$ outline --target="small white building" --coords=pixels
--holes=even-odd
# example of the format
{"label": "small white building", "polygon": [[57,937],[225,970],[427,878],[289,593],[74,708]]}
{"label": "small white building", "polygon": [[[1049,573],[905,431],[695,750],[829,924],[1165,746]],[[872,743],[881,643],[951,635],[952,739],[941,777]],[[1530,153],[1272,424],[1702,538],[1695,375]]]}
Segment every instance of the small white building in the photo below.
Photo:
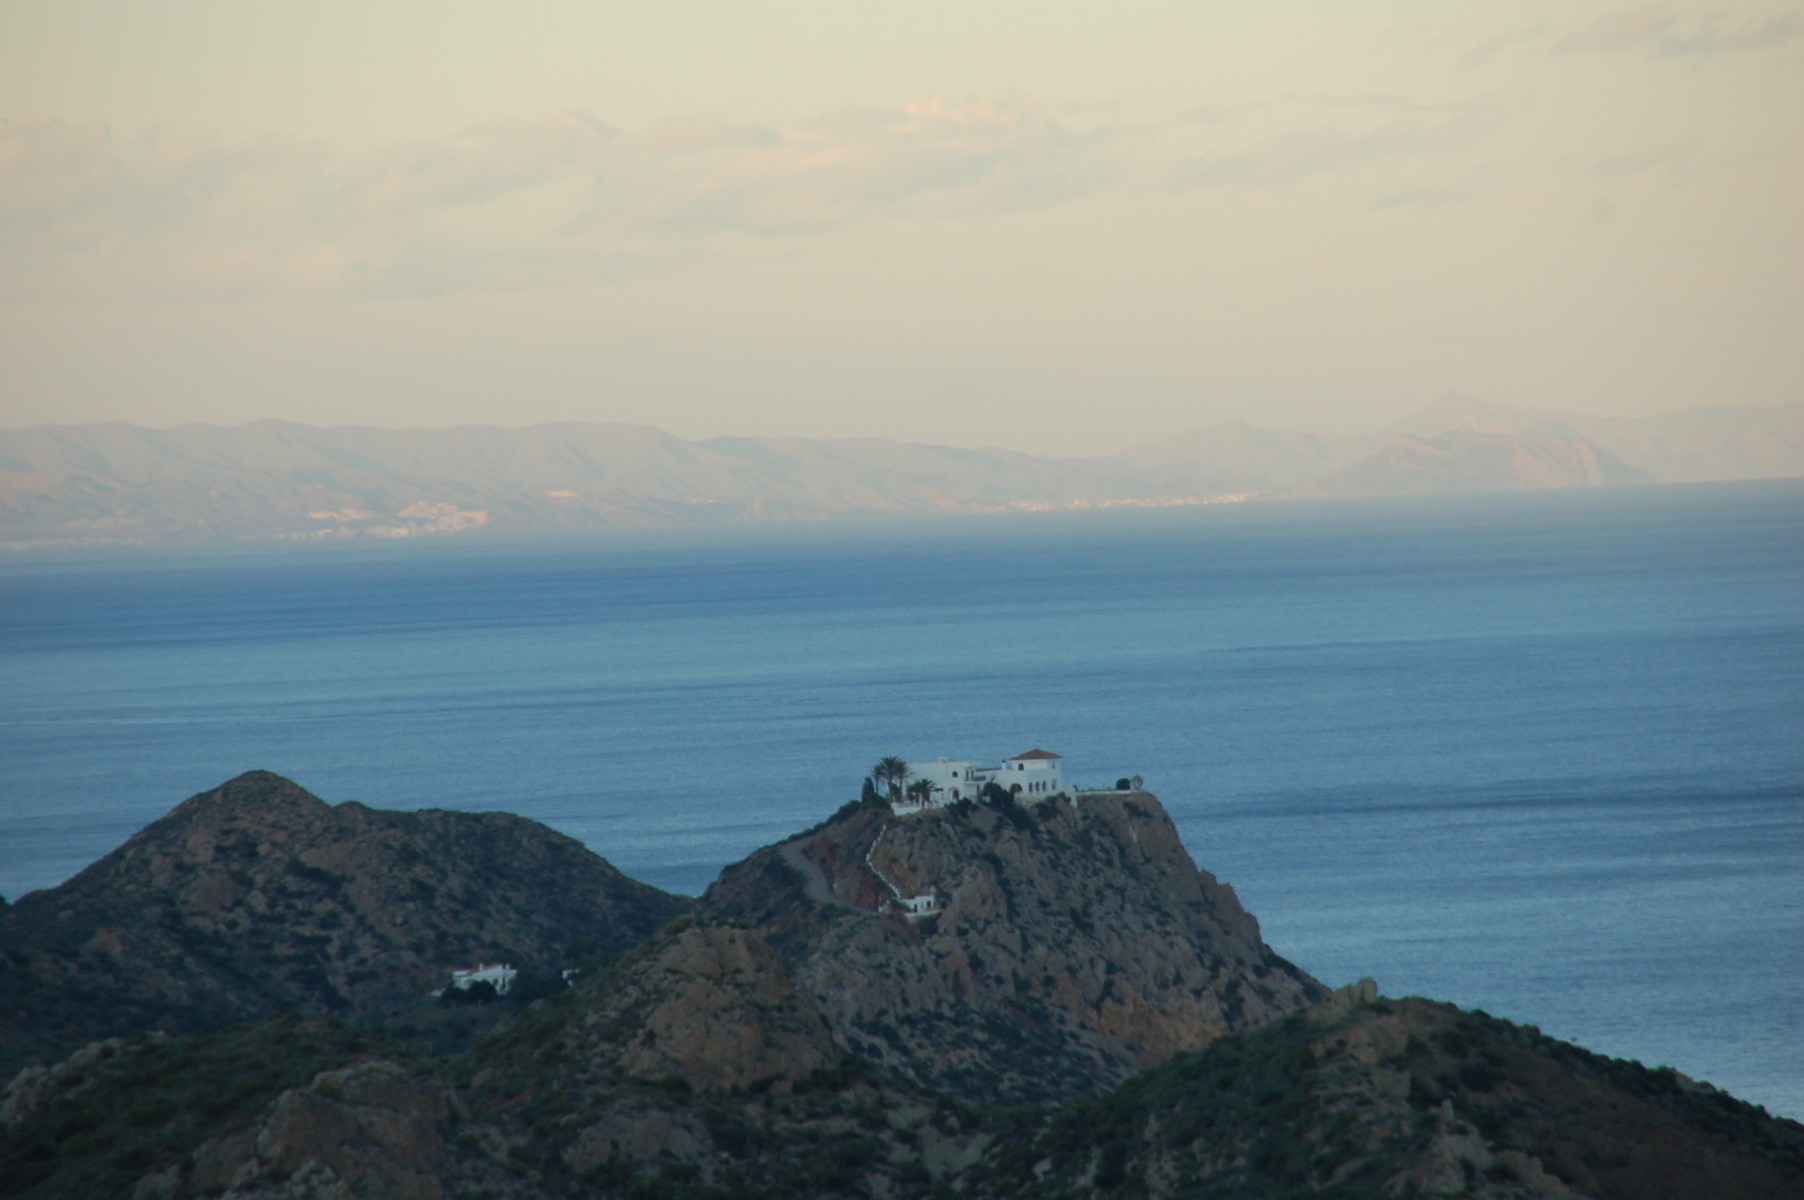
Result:
{"label": "small white building", "polygon": [[510,964],[479,964],[473,968],[452,971],[452,986],[459,990],[466,990],[478,983],[489,983],[498,995],[504,995],[508,992],[512,982],[518,973]]}
{"label": "small white building", "polygon": [[905,897],[897,896],[897,902],[903,913],[910,920],[916,920],[937,914],[941,908],[935,893],[930,892],[925,894]]}
{"label": "small white building", "polygon": [[1047,798],[1063,790],[1061,756],[1046,750],[1035,748],[995,766],[971,761],[942,758],[934,761],[909,763],[909,783],[925,780],[932,786],[926,802],[903,800],[892,802],[896,812],[919,811],[924,808],[941,807],[964,800],[978,800],[986,784],[994,783],[1010,794],[1027,799]]}

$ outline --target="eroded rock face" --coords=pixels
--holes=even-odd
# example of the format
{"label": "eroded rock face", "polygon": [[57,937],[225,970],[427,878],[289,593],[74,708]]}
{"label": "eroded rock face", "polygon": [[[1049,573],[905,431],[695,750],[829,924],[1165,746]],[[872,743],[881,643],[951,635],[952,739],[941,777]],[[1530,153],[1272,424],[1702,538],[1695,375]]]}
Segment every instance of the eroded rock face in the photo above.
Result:
{"label": "eroded rock face", "polygon": [[[1194,866],[1161,804],[1147,793],[1101,795],[1018,806],[965,805],[897,819],[881,808],[865,808],[831,824],[800,845],[763,851],[728,871],[704,899],[703,909],[747,922],[781,946],[792,974],[854,1051],[930,1085],[1011,1098],[1054,1098],[1098,1093],[1177,1052],[1281,1016],[1327,994],[1321,985],[1272,952],[1230,888]],[[891,895],[889,884],[905,895],[934,893],[943,907],[937,916],[915,922],[875,908]]]}
{"label": "eroded rock face", "polygon": [[603,1106],[595,1119],[583,1128],[562,1156],[565,1164],[579,1173],[591,1173],[599,1167],[617,1163],[629,1164],[655,1161],[663,1157],[686,1163],[703,1161],[716,1150],[702,1120],[635,1097]]}

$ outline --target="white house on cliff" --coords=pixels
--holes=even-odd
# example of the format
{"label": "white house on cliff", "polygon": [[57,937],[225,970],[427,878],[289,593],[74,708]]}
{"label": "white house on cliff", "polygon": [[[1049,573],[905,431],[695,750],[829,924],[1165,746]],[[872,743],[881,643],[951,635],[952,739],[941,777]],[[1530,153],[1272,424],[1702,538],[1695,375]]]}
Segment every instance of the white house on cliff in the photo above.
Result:
{"label": "white house on cliff", "polygon": [[942,758],[932,762],[912,762],[908,764],[911,780],[928,782],[931,786],[929,797],[925,802],[897,801],[894,806],[898,811],[940,807],[960,801],[978,799],[986,784],[994,783],[1010,794],[1027,799],[1045,798],[1063,791],[1062,756],[1037,747],[996,765]]}
{"label": "white house on cliff", "polygon": [[510,965],[499,963],[491,964],[479,962],[476,967],[452,971],[452,987],[464,991],[479,983],[489,983],[498,995],[506,995],[519,971]]}

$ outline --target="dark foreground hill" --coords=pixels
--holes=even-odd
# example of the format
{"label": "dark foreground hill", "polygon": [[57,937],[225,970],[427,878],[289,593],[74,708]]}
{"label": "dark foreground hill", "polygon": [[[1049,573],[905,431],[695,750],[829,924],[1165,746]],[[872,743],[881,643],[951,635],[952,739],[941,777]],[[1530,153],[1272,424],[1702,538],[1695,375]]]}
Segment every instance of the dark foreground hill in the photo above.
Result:
{"label": "dark foreground hill", "polygon": [[[851,807],[806,837],[761,851],[725,871],[700,902],[703,914],[743,922],[773,942],[798,985],[810,993],[840,1036],[859,1054],[920,1083],[965,1094],[1020,1100],[1093,1096],[1184,1049],[1272,1020],[1327,995],[1325,988],[1268,948],[1231,888],[1197,868],[1158,799],[1145,792],[1087,794],[1032,803],[971,803],[896,818],[882,803]],[[897,896],[933,895],[937,912],[913,921],[895,914]]]}
{"label": "dark foreground hill", "polygon": [[188,800],[67,883],[23,897],[0,916],[0,1075],[33,1057],[58,1056],[94,1038],[142,1029],[201,1030],[289,1009],[367,1015],[410,1002],[445,984],[451,969],[499,959],[550,970],[584,955],[616,953],[642,941],[687,902],[630,879],[574,840],[509,813],[384,812],[351,802],[332,807],[279,775],[253,771]]}
{"label": "dark foreground hill", "polygon": [[1487,1200],[1719,1197],[1773,1200],[1804,1195],[1804,1129],[1669,1072],[1601,1058],[1519,1026],[1425,1001],[1387,1001],[1353,988],[1307,1011],[1178,1056],[1098,1100],[1013,1108],[910,1086],[848,1052],[763,942],[741,928],[700,925],[671,931],[598,977],[548,999],[474,1050],[448,1062],[384,1041],[335,1018],[284,1017],[197,1038],[141,1037],[93,1045],[51,1069],[31,1068],[0,1093],[0,1196],[271,1200],[311,1197],[671,1198],[858,1196],[899,1200],[934,1197],[1478,1197]]}
{"label": "dark foreground hill", "polygon": [[[24,1067],[0,1088],[0,1197],[255,1200],[822,1197],[1214,1197],[1751,1198],[1804,1197],[1804,1128],[1670,1072],[1606,1059],[1506,1022],[1422,1000],[1384,1001],[1369,982],[1330,994],[1267,950],[1230,892],[1191,864],[1152,797],[1131,793],[1029,807],[983,805],[895,820],[882,805],[852,806],[814,832],[730,869],[704,905],[454,1054],[435,1055],[363,1023],[384,993],[351,976],[337,942],[293,938],[310,912],[331,911],[428,975],[440,939],[408,931],[536,930],[549,946],[563,921],[625,937],[626,918],[666,912],[671,898],[617,888],[530,822],[480,820],[469,839],[431,834],[441,816],[326,807],[275,776],[250,775],[192,801],[63,889],[21,902],[87,956],[94,912],[122,922],[127,902],[148,912],[118,943],[170,978],[233,979],[210,956],[223,938],[247,955],[233,912],[280,915],[266,932],[292,949],[243,968],[238,1002],[266,1001],[311,962],[331,983],[340,1013],[286,1014],[190,1036],[145,1031],[91,1043],[53,1063]],[[75,1010],[126,985],[79,960],[66,977]],[[891,889],[940,899],[939,914],[913,921],[886,901]],[[293,861],[343,879],[282,896]],[[60,955],[41,930],[26,963],[40,985]],[[398,883],[415,877],[441,890],[432,921]],[[543,883],[490,879],[496,863],[536,862]],[[171,982],[139,1017],[183,1015]],[[1004,1106],[1032,1090],[1079,1098]],[[54,1020],[42,1004],[7,1019]],[[432,847],[430,869],[400,848]],[[221,905],[222,880],[247,890]]]}
{"label": "dark foreground hill", "polygon": [[474,1050],[449,1062],[377,1037],[338,1019],[282,1017],[193,1039],[146,1036],[95,1044],[51,1068],[29,1068],[0,1094],[0,1196],[281,1197],[667,1197],[916,1196],[973,1164],[988,1139],[980,1110],[883,1078],[847,1050],[760,938],[738,928],[692,925],[673,929],[592,979],[544,1001]]}

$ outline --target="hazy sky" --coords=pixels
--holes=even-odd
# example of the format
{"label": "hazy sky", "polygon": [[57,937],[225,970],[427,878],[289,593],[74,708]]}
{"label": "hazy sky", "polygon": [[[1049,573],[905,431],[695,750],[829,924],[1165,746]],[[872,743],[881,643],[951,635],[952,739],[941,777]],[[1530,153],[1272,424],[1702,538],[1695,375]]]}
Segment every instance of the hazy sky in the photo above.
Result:
{"label": "hazy sky", "polygon": [[0,2],[0,425],[117,419],[150,425],[259,419],[408,426],[580,419],[651,423],[691,438],[719,433],[871,435],[1076,455],[1237,418],[1261,424],[1364,432],[1452,390],[1503,403],[1625,414],[1804,399],[1804,4],[1624,5],[1583,3],[1056,3],[743,0],[239,3]]}

